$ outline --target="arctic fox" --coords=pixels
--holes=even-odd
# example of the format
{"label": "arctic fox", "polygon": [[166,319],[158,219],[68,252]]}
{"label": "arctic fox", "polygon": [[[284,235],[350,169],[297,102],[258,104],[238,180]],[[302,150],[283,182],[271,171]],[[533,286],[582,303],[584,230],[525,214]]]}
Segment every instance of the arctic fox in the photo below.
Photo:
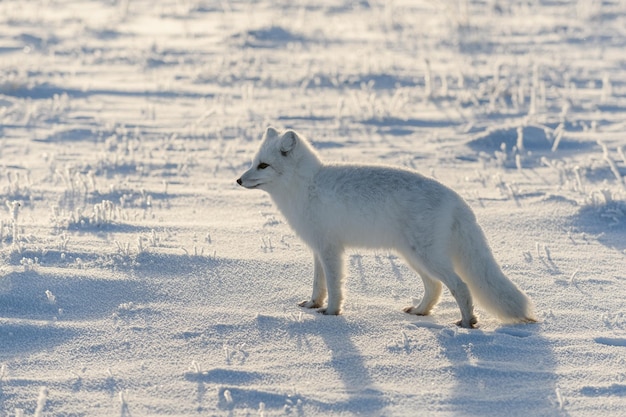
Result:
{"label": "arctic fox", "polygon": [[[344,275],[342,255],[346,247],[386,248],[397,251],[420,276],[424,285],[424,297],[418,305],[405,308],[405,312],[417,315],[428,315],[439,300],[443,283],[447,286],[460,308],[461,320],[456,324],[468,328],[475,327],[477,320],[473,310],[473,297],[487,310],[506,323],[536,322],[530,300],[503,273],[494,258],[483,233],[470,207],[457,193],[436,181],[409,170],[391,167],[324,163],[306,139],[292,130],[280,132],[269,126],[251,166],[236,182],[244,188],[265,190],[295,231],[314,252],[313,296],[298,305],[308,308],[320,308],[320,312],[330,315],[341,314]],[[327,296],[327,308],[321,308]]]}

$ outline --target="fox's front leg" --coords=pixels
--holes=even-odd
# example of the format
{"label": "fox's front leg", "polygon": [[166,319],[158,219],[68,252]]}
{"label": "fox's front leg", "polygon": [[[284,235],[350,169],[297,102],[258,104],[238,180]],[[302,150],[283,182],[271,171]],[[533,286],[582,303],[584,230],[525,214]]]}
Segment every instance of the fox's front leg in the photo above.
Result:
{"label": "fox's front leg", "polygon": [[328,295],[328,300],[327,307],[319,310],[319,312],[328,315],[336,315],[340,314],[343,300],[343,281],[344,275],[342,257],[342,248],[331,247],[320,253],[319,257],[324,273]]}
{"label": "fox's front leg", "polygon": [[300,303],[299,302],[299,306],[307,308],[316,308],[321,307],[327,295],[327,291],[326,280],[323,267],[318,257],[315,253],[314,258],[314,269],[313,290],[312,295],[310,300],[305,300]]}

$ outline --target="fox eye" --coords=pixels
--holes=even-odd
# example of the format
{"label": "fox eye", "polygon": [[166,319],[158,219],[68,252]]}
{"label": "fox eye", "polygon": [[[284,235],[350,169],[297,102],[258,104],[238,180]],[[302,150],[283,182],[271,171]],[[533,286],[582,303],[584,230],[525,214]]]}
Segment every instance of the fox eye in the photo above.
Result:
{"label": "fox eye", "polygon": [[259,163],[258,167],[257,165],[257,169],[258,169],[262,170],[267,168],[268,166],[269,168],[269,164],[265,163],[261,162],[263,163]]}

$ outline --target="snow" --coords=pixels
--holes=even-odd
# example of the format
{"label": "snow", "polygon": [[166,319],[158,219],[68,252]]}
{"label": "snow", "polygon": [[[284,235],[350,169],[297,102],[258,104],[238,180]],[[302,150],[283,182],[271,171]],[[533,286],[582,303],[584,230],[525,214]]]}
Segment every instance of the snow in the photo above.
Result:
{"label": "snow", "polygon": [[[0,416],[370,415],[375,416],[617,416],[626,410],[626,78],[626,1],[289,1],[6,0],[0,8]],[[479,309],[479,330],[457,329],[458,308],[447,291],[431,317],[415,317],[401,311],[423,292],[419,278],[398,257],[383,251],[350,250],[347,254],[347,299],[343,315],[330,318],[296,306],[311,293],[313,257],[286,224],[266,194],[239,188],[234,180],[246,169],[266,126],[295,129],[310,138],[325,159],[400,165],[431,175],[458,191],[473,207],[505,272],[535,301],[540,324],[506,326]]]}

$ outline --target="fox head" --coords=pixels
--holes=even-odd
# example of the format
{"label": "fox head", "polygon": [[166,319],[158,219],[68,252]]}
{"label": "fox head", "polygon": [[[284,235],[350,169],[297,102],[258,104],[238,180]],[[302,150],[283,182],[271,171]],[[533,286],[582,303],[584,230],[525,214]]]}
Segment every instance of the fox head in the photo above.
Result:
{"label": "fox head", "polygon": [[306,139],[291,129],[281,132],[269,126],[263,136],[260,147],[253,159],[251,166],[236,182],[247,189],[260,189],[270,192],[276,187],[288,185],[293,179],[301,177],[309,171],[320,164],[319,158]]}

